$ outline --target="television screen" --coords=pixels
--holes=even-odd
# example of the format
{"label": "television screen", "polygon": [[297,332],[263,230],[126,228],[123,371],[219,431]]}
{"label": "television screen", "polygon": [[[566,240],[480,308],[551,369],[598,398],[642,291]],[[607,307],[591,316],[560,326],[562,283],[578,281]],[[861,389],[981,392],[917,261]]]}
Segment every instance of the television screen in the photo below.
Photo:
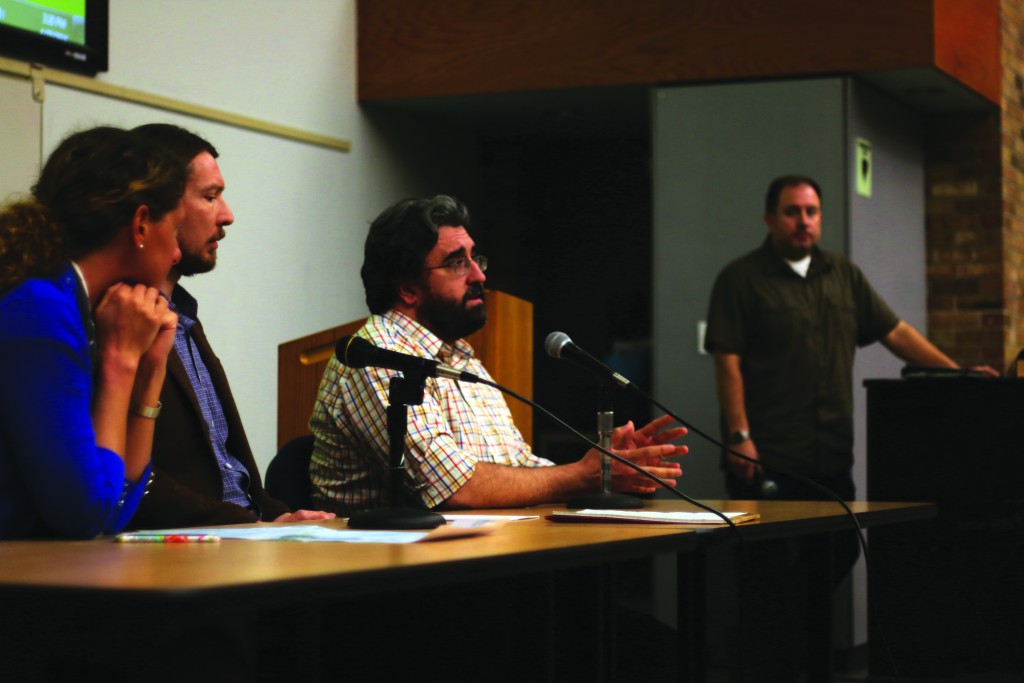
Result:
{"label": "television screen", "polygon": [[107,69],[107,46],[108,0],[0,0],[0,54],[63,69],[94,74]]}

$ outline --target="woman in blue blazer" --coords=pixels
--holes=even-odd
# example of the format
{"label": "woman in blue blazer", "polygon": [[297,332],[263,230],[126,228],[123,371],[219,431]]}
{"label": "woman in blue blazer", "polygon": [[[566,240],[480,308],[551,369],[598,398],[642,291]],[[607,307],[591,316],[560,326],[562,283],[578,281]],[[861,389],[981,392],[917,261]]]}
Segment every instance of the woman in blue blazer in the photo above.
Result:
{"label": "woman in blue blazer", "polygon": [[120,530],[132,516],[147,484],[154,423],[169,350],[172,345],[177,318],[155,288],[180,256],[176,241],[186,170],[169,156],[126,130],[101,126],[70,135],[48,158],[30,197],[0,209],[0,539],[48,536],[87,538]]}

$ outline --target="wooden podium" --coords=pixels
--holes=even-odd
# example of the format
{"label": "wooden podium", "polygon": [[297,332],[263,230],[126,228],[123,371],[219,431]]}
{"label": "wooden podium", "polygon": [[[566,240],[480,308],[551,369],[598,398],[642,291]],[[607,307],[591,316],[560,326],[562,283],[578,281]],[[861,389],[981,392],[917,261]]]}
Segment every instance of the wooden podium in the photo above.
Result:
{"label": "wooden podium", "polygon": [[[868,496],[871,501],[936,501],[937,519],[897,528],[871,530],[870,597],[901,676],[908,678],[949,679],[986,673],[1024,673],[1024,583],[1019,580],[1024,558],[1024,444],[1020,430],[1024,409],[1024,380],[963,377],[926,377],[897,380],[867,380],[867,446]],[[873,647],[877,635],[872,628],[871,675],[894,674],[882,647]]]}
{"label": "wooden podium", "polygon": [[[489,290],[486,299],[488,321],[485,327],[467,339],[495,382],[532,400],[533,350],[533,303],[506,293]],[[291,439],[309,433],[308,425],[323,372],[338,340],[359,330],[365,322],[364,318],[280,344],[278,358],[278,448]],[[526,441],[532,443],[532,408],[511,398],[508,402],[515,423]]]}

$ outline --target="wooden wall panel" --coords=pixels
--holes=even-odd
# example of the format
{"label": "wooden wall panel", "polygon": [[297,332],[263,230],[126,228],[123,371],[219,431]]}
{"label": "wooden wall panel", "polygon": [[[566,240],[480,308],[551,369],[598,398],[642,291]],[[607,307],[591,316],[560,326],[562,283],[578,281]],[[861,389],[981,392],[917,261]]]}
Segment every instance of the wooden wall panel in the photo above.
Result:
{"label": "wooden wall panel", "polygon": [[[528,399],[533,399],[533,303],[503,292],[492,291],[487,294],[488,324],[467,339],[480,360],[496,382]],[[533,409],[511,397],[506,397],[514,421],[526,441],[532,444]]]}
{"label": "wooden wall panel", "polygon": [[[999,64],[998,3],[991,0],[888,0],[879,3],[856,0],[490,0],[358,0],[357,12],[359,99],[376,100],[636,84],[669,84],[697,81],[795,76],[893,69],[940,67],[991,100],[991,63]],[[972,68],[954,46],[970,46],[980,67]],[[936,7],[943,18],[942,31],[935,31]]]}
{"label": "wooden wall panel", "polygon": [[967,85],[994,103],[1001,103],[1002,77],[1000,46],[1001,29],[1000,0],[934,0],[935,65],[941,70]]}
{"label": "wooden wall panel", "polygon": [[278,351],[278,449],[291,439],[309,433],[309,422],[321,379],[328,361],[334,353],[335,346],[338,340],[359,330],[365,322],[365,318],[280,344]]}

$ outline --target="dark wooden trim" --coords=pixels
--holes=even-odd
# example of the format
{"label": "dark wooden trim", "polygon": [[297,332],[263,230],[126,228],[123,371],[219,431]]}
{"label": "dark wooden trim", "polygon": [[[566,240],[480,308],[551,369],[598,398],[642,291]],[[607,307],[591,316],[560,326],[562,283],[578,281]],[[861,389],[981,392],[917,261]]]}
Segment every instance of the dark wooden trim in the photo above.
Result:
{"label": "dark wooden trim", "polygon": [[784,77],[899,69],[937,68],[994,102],[999,103],[1000,11],[999,0],[888,0],[879,3],[856,0],[518,0],[359,0],[357,7],[359,97],[362,101],[637,84],[656,85],[718,80]]}

